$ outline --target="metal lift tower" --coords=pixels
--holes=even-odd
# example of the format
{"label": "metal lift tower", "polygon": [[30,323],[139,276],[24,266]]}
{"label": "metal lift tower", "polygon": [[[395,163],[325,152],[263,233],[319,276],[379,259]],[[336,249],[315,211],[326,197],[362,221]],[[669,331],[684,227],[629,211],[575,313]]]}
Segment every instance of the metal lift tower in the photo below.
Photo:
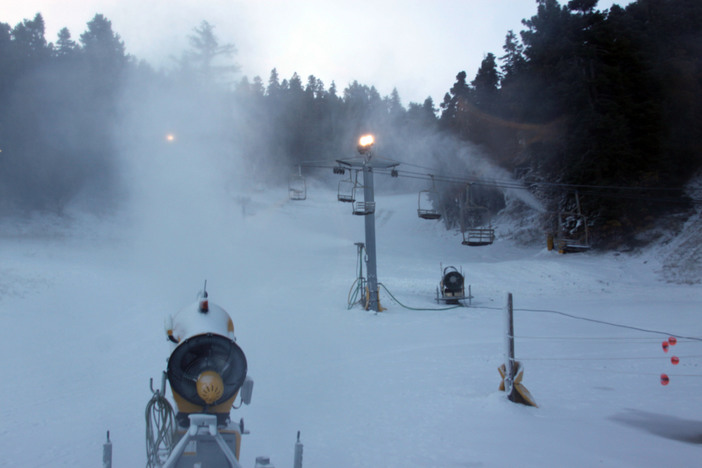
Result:
{"label": "metal lift tower", "polygon": [[369,292],[369,309],[379,313],[378,285],[376,260],[375,221],[375,206],[373,172],[374,168],[388,169],[398,166],[400,162],[375,157],[371,151],[374,143],[373,135],[365,135],[360,138],[358,146],[360,157],[336,160],[341,164],[351,168],[356,168],[363,171],[363,180],[364,194],[363,209],[354,213],[365,215],[365,238],[367,258],[367,281]]}

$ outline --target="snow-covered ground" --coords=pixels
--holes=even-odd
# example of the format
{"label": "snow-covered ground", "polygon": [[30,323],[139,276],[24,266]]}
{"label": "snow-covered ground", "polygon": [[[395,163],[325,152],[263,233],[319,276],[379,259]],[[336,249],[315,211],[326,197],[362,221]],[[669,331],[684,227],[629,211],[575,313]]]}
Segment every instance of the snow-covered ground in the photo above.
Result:
{"label": "snow-covered ground", "polygon": [[[237,340],[246,354],[255,384],[252,405],[233,412],[233,419],[244,418],[251,434],[243,437],[241,463],[252,468],[256,455],[268,455],[277,468],[292,467],[295,433],[302,431],[305,467],[586,467],[699,466],[702,437],[702,341],[682,338],[665,355],[660,344],[668,334],[702,339],[702,287],[667,283],[660,277],[661,260],[655,249],[637,254],[555,254],[540,246],[524,247],[502,237],[489,247],[469,248],[439,223],[416,217],[416,194],[377,194],[378,279],[408,310],[381,291],[382,314],[347,307],[348,292],[356,276],[356,242],[364,242],[363,221],[321,184],[311,184],[306,202],[289,202],[285,189],[252,192],[244,214],[237,194],[192,186],[178,195],[153,191],[138,201],[139,213],[100,220],[77,216],[70,222],[42,219],[0,225],[0,376],[0,467],[100,467],[106,430],[110,430],[115,468],[145,466],[145,406],[150,397],[149,378],[159,381],[170,350],[163,330],[163,318],[192,302],[206,278],[211,301],[227,309],[235,321]],[[511,403],[499,389],[498,366],[504,362],[504,308],[507,292],[514,293],[516,353],[525,366],[524,383],[540,406],[536,408]],[[442,264],[462,268],[474,296],[471,307],[438,310],[434,298]],[[651,333],[567,317],[556,312],[660,332]],[[658,383],[662,372],[671,375],[668,387]],[[680,356],[680,365],[671,365],[670,355]]]}

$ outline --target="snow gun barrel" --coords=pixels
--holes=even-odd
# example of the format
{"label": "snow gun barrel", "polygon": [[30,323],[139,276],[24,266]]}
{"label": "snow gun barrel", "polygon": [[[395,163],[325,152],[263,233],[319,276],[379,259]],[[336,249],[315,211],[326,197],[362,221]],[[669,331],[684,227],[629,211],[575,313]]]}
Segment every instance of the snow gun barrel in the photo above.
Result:
{"label": "snow gun barrel", "polygon": [[167,375],[178,411],[176,419],[181,426],[188,426],[188,415],[195,413],[217,414],[219,423],[226,421],[234,401],[247,376],[247,361],[244,353],[235,340],[233,323],[228,313],[220,307],[208,301],[206,289],[202,290],[196,303],[186,307],[173,317],[171,328],[166,333],[174,344],[171,354],[168,360]]}

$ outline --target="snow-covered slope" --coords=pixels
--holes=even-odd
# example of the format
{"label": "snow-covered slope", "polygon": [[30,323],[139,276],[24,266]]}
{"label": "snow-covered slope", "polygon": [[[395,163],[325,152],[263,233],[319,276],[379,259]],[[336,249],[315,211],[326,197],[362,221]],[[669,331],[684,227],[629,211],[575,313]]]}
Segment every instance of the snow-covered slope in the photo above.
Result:
{"label": "snow-covered slope", "polygon": [[[0,399],[0,466],[99,466],[106,430],[110,430],[116,468],[145,465],[144,408],[150,396],[149,379],[159,380],[169,352],[163,328],[164,317],[192,301],[206,278],[211,301],[227,309],[235,322],[238,343],[246,353],[255,384],[252,405],[232,413],[233,418],[243,417],[251,434],[243,438],[241,462],[252,468],[256,455],[269,455],[277,468],[291,466],[296,431],[302,431],[305,467],[390,467],[697,466],[702,438],[702,415],[697,399],[702,387],[702,341],[683,338],[665,355],[660,345],[669,333],[691,338],[702,337],[700,288],[660,281],[661,261],[655,250],[638,256],[585,254],[560,256],[541,247],[521,247],[501,238],[489,247],[469,248],[440,224],[416,217],[416,194],[377,194],[378,278],[406,309],[381,290],[382,314],[346,307],[349,289],[356,276],[356,242],[364,242],[363,220],[321,185],[312,184],[306,202],[288,201],[285,190],[229,194],[213,190],[173,199],[169,193],[142,198],[140,214],[103,222],[79,217],[69,226],[45,221],[4,225],[1,230],[0,341],[2,348]],[[512,404],[499,390],[498,366],[503,363],[505,293],[514,294],[516,353],[526,368],[524,381],[540,408]],[[434,300],[441,264],[462,267],[474,296],[471,307],[441,310]],[[654,333],[577,319],[559,313],[659,332]],[[659,382],[661,372],[670,374],[671,383],[664,388]],[[672,353],[681,357],[677,368],[668,361]],[[237,200],[251,198],[244,213]]]}
{"label": "snow-covered slope", "polygon": [[[697,204],[693,215],[689,217],[682,227],[679,232],[667,232],[663,242],[662,248],[658,249],[658,254],[662,264],[661,273],[662,277],[669,281],[677,283],[698,284],[702,283],[702,207]],[[687,188],[688,195],[694,200],[700,200],[702,196],[702,174],[693,177]]]}

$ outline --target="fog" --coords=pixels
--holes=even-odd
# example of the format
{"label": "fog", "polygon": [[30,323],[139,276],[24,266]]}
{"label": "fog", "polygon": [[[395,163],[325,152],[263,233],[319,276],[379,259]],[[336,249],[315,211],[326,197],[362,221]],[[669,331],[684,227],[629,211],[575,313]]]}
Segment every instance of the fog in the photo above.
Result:
{"label": "fog", "polygon": [[[125,89],[120,105],[120,120],[114,130],[123,196],[116,217],[126,231],[136,263],[153,271],[154,282],[166,289],[182,282],[201,283],[216,264],[220,265],[228,245],[222,242],[223,232],[237,232],[231,228],[244,221],[234,205],[238,193],[251,189],[231,124],[233,110],[198,87],[179,84],[173,87],[159,88],[133,80]],[[237,240],[231,237],[232,249]]]}
{"label": "fog", "polygon": [[[107,18],[96,14],[78,43],[65,43],[50,55],[15,63],[0,97],[12,118],[0,126],[7,133],[2,146],[2,212],[6,215],[40,213],[63,215],[85,213],[102,216],[120,215],[137,229],[186,229],[177,217],[203,223],[250,196],[251,191],[280,187],[299,166],[305,175],[333,188],[339,181],[330,169],[337,159],[356,156],[357,137],[365,133],[375,134],[374,156],[398,161],[401,177],[378,181],[377,189],[395,192],[424,190],[431,185],[430,174],[435,176],[437,192],[454,192],[471,180],[499,186],[513,178],[489,162],[481,149],[439,130],[435,108],[415,105],[405,110],[398,94],[382,97],[374,87],[354,82],[342,90],[327,90],[322,82],[310,75],[306,81],[297,75],[279,78],[273,70],[266,87],[258,76],[253,79],[232,74],[232,58],[195,46],[204,42],[192,41],[192,49],[180,53],[170,68],[155,71],[150,65],[125,55],[125,46]],[[41,15],[15,26],[22,34],[43,33],[44,25]],[[202,39],[211,31],[205,22],[192,33]],[[18,38],[10,43],[20,51],[26,46]],[[517,197],[528,198],[528,193],[516,190]]]}
{"label": "fog", "polygon": [[126,82],[119,99],[118,118],[111,137],[116,149],[116,171],[119,175],[121,199],[118,212],[141,238],[155,240],[154,251],[166,256],[171,252],[208,255],[204,226],[216,229],[223,217],[242,216],[246,209],[240,205],[261,190],[269,190],[287,184],[289,175],[301,166],[303,176],[328,188],[336,187],[341,176],[333,174],[331,169],[337,159],[356,157],[357,138],[367,130],[377,136],[372,156],[396,160],[401,177],[393,178],[385,172],[375,176],[377,193],[404,193],[431,188],[430,174],[436,177],[436,193],[461,191],[469,181],[510,191],[510,197],[519,199],[532,208],[541,209],[539,203],[525,190],[512,188],[518,186],[509,173],[492,164],[480,148],[452,137],[433,128],[409,127],[387,119],[382,109],[353,120],[337,122],[332,132],[324,133],[323,123],[311,128],[318,133],[298,146],[290,145],[299,129],[289,120],[290,104],[283,100],[280,108],[266,112],[251,96],[228,92],[187,76],[169,79],[166,87],[135,72]]}
{"label": "fog", "polygon": [[[376,135],[373,157],[397,160],[400,177],[394,178],[381,171],[375,179],[378,194],[415,192],[432,188],[430,175],[435,177],[436,202],[455,200],[454,192],[464,190],[468,181],[507,190],[533,208],[540,208],[527,191],[517,188],[510,174],[491,163],[482,149],[439,130],[434,116],[405,110],[397,97],[381,97],[373,87],[354,83],[335,97],[318,82],[313,90],[296,75],[284,79],[278,94],[223,81],[216,67],[199,69],[181,61],[169,70],[156,72],[146,64],[128,63],[118,74],[113,73],[121,57],[106,66],[69,56],[31,70],[6,92],[10,111],[18,117],[12,121],[14,140],[2,147],[3,214],[46,214],[70,217],[92,216],[125,227],[148,253],[166,258],[207,253],[206,233],[230,216],[243,217],[254,193],[286,186],[290,174],[301,168],[303,176],[328,188],[336,188],[340,177],[331,171],[337,159],[356,157],[357,138],[366,132]],[[505,202],[495,202],[490,207],[499,210]]]}

